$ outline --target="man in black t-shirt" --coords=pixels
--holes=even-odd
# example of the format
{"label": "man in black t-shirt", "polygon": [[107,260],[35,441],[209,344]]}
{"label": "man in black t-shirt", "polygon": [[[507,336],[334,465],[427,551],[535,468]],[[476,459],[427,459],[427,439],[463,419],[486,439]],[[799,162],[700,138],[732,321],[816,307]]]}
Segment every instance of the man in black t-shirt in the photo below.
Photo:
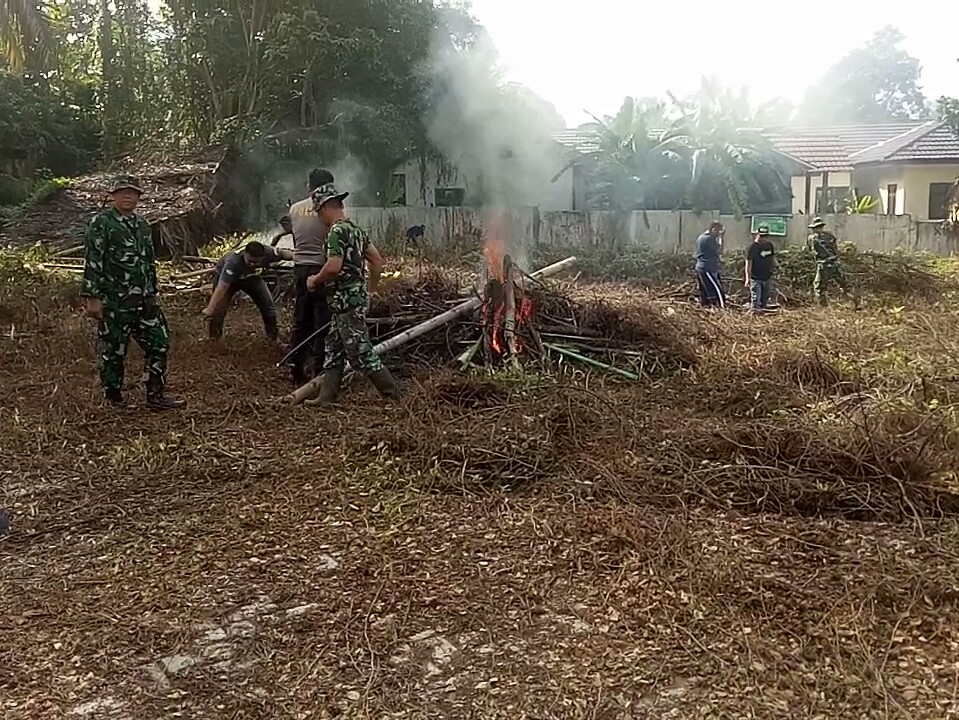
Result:
{"label": "man in black t-shirt", "polygon": [[254,241],[247,244],[242,251],[231,251],[220,259],[215,268],[214,291],[207,306],[203,311],[203,315],[209,318],[209,333],[212,340],[222,336],[225,317],[233,295],[239,291],[249,296],[256,305],[262,317],[267,338],[272,342],[276,342],[278,338],[277,310],[269,289],[259,273],[261,268],[280,261],[294,259],[292,250],[265,246],[259,242]]}
{"label": "man in black t-shirt", "polygon": [[760,225],[752,243],[747,251],[745,269],[745,284],[750,289],[752,310],[761,311],[766,309],[772,297],[773,291],[772,281],[775,262],[775,249],[768,236],[768,226]]}

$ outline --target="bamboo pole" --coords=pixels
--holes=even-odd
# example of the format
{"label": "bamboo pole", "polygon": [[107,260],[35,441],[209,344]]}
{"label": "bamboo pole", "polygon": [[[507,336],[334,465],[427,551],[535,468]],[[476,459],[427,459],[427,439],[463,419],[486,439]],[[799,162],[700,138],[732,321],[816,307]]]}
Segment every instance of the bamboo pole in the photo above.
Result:
{"label": "bamboo pole", "polygon": [[[382,355],[413,339],[444,325],[478,308],[483,303],[480,297],[474,297],[429,320],[419,324],[373,347],[374,353],[378,356]],[[288,396],[294,405],[299,404],[316,393],[322,385],[322,374],[298,388]],[[577,259],[574,255],[534,272],[530,275],[537,279],[548,277],[563,271],[573,265]]]}
{"label": "bamboo pole", "polygon": [[59,258],[68,256],[78,252],[84,250],[85,246],[83,245],[79,245],[71,247],[59,251],[53,254],[53,257]]}
{"label": "bamboo pole", "polygon": [[604,363],[580,354],[566,348],[548,343],[543,343],[544,347],[566,357],[596,368],[601,369],[634,381],[638,381],[641,378],[635,374],[617,367]]}
{"label": "bamboo pole", "polygon": [[177,259],[182,262],[195,263],[204,263],[212,265],[216,264],[217,260],[209,258],[198,256],[193,256],[183,255]]}
{"label": "bamboo pole", "polygon": [[199,292],[212,292],[213,288],[213,284],[207,284],[200,286],[178,290],[173,294],[183,294]]}
{"label": "bamboo pole", "polygon": [[39,266],[44,269],[61,270],[66,270],[80,272],[84,271],[84,265],[62,263],[47,262],[39,264]]}
{"label": "bamboo pole", "polygon": [[518,352],[515,334],[516,328],[516,297],[512,261],[509,255],[505,255],[503,262],[503,273],[504,277],[502,302],[504,307],[503,316],[503,340],[506,345],[511,356],[515,358]]}

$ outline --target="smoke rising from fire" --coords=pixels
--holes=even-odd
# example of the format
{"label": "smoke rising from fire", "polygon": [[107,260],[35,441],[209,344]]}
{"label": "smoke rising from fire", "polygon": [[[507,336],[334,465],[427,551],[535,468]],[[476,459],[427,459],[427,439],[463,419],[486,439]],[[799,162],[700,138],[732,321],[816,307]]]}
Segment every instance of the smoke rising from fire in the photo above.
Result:
{"label": "smoke rising from fire", "polygon": [[[548,104],[540,100],[524,87],[503,82],[496,68],[496,52],[487,35],[480,33],[467,48],[453,47],[448,34],[437,34],[431,52],[430,76],[432,93],[427,126],[431,142],[456,169],[459,183],[466,191],[466,204],[482,206],[486,210],[539,206],[551,186],[551,181],[561,166],[555,145],[548,135],[563,126],[562,120]],[[515,230],[507,240],[515,249],[518,239]]]}
{"label": "smoke rising from fire", "polygon": [[371,204],[368,199],[370,182],[368,170],[360,160],[349,154],[336,158],[321,152],[304,152],[302,158],[279,157],[260,147],[247,156],[262,178],[261,196],[262,208],[251,208],[250,226],[259,229],[278,229],[278,218],[286,212],[288,202],[296,202],[308,196],[308,175],[314,168],[325,167],[333,173],[338,188],[351,193],[350,203],[355,206],[365,202]]}

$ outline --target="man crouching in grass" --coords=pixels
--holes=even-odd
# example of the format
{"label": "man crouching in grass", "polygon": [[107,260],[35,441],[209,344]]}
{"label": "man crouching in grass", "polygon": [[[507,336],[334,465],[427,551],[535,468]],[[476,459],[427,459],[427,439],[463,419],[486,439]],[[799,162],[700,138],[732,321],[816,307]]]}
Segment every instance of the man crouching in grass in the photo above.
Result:
{"label": "man crouching in grass", "polygon": [[769,309],[769,304],[773,297],[773,274],[775,266],[775,249],[769,238],[769,231],[767,225],[760,225],[746,254],[745,273],[745,285],[750,289],[751,309],[756,312],[763,312]]}

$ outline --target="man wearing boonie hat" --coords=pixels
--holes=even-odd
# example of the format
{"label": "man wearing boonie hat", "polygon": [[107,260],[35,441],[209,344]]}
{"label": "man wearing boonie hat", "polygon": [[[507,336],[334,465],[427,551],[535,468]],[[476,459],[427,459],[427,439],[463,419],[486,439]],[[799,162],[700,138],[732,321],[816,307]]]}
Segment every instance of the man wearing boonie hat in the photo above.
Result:
{"label": "man wearing boonie hat", "polygon": [[814,295],[818,298],[820,305],[825,307],[828,303],[827,288],[830,282],[835,282],[840,288],[844,295],[852,297],[855,307],[859,308],[860,302],[858,294],[851,289],[839,259],[838,240],[833,233],[825,229],[825,223],[821,217],[815,217],[809,225],[810,233],[807,238],[807,248],[816,255],[817,268],[813,286]]}
{"label": "man wearing boonie hat", "polygon": [[760,224],[746,253],[745,276],[745,285],[750,290],[751,309],[760,312],[766,310],[773,294],[772,279],[775,263],[775,249],[769,238],[769,229],[767,225]]}
{"label": "man wearing boonie hat", "polygon": [[[326,248],[326,263],[319,272],[308,279],[310,289],[321,287],[325,282],[333,317],[333,325],[326,339],[324,373],[320,393],[316,399],[306,401],[312,405],[323,405],[335,401],[339,391],[347,359],[353,369],[367,375],[382,395],[390,399],[398,399],[399,391],[394,378],[375,353],[366,324],[366,314],[371,291],[377,291],[383,264],[382,257],[364,230],[345,214],[343,201],[350,193],[338,191],[331,182],[314,190],[312,195],[314,207],[328,229]],[[370,275],[367,285],[366,268],[368,262]]]}
{"label": "man wearing boonie hat", "polygon": [[107,401],[121,406],[125,358],[130,338],[134,338],[144,351],[147,377],[146,398],[148,407],[155,409],[171,409],[181,407],[185,401],[165,392],[169,331],[165,317],[158,303],[158,289],[152,235],[149,225],[135,210],[143,191],[136,179],[129,175],[120,175],[114,178],[109,188],[111,206],[93,219],[87,228],[85,262],[81,291],[87,315],[98,320],[100,378]]}

